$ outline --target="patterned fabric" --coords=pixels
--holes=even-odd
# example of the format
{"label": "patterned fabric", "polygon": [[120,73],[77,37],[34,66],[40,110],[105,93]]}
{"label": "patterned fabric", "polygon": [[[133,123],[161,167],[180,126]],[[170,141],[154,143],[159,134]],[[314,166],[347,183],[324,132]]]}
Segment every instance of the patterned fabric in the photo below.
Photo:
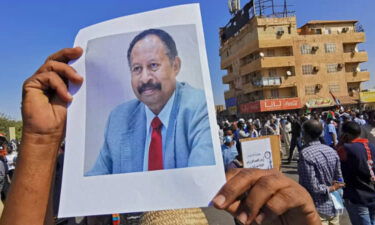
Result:
{"label": "patterned fabric", "polygon": [[300,152],[299,157],[298,165],[299,181],[302,186],[304,186],[311,195],[319,213],[329,216],[335,216],[336,214],[333,203],[329,196],[329,188],[333,183],[333,181],[338,181],[342,176],[340,165],[340,161],[337,152],[333,149],[326,145],[321,144],[319,141],[309,142],[309,145]]}

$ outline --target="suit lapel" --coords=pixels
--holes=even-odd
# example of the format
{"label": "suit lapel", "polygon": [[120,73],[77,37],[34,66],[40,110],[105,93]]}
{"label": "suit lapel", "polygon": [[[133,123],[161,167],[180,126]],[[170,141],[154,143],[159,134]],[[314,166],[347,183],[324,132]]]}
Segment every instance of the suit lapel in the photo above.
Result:
{"label": "suit lapel", "polygon": [[176,88],[175,97],[169,119],[169,123],[166,134],[166,149],[164,157],[164,168],[167,169],[176,168],[176,167],[178,160],[176,157],[175,146],[177,120],[176,120],[178,113],[181,96],[181,90],[182,86],[181,84],[177,82],[176,84]]}
{"label": "suit lapel", "polygon": [[127,128],[121,136],[121,142],[120,146],[121,150],[121,167],[122,173],[134,172],[138,172],[143,171],[144,151],[145,142],[146,136],[146,117],[144,108],[144,104],[140,103],[135,107],[133,112],[130,117],[124,120],[129,122],[123,126]]}

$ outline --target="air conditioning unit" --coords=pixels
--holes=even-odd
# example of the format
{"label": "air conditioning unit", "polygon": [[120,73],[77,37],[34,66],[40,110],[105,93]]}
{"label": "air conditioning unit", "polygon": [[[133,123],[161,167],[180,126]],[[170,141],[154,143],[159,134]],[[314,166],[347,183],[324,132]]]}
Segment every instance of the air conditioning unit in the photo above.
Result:
{"label": "air conditioning unit", "polygon": [[278,29],[276,34],[279,36],[280,36],[284,34],[284,30],[281,28],[279,29]]}
{"label": "air conditioning unit", "polygon": [[314,66],[313,69],[315,72],[319,71],[320,67],[318,66]]}
{"label": "air conditioning unit", "polygon": [[287,72],[286,70],[286,75],[288,76],[292,76],[292,72],[288,70]]}
{"label": "air conditioning unit", "polygon": [[319,48],[319,46],[312,46],[312,51],[317,51]]}
{"label": "air conditioning unit", "polygon": [[342,27],[342,33],[345,33],[349,31],[349,28],[348,27],[344,27],[343,29]]}

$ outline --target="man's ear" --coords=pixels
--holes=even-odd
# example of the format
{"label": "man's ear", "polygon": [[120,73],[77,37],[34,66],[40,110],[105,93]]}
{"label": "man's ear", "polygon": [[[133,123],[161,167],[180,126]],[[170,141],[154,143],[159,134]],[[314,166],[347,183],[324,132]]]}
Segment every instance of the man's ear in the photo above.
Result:
{"label": "man's ear", "polygon": [[174,60],[173,67],[174,73],[175,71],[175,76],[177,76],[181,68],[181,61],[180,57],[176,56]]}

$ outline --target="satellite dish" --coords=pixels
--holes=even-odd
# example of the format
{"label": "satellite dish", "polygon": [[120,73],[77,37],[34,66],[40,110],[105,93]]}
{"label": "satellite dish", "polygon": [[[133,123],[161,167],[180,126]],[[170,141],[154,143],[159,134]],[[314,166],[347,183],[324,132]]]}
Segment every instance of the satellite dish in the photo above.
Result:
{"label": "satellite dish", "polygon": [[356,72],[361,72],[361,71],[360,67],[357,67],[356,70]]}
{"label": "satellite dish", "polygon": [[289,71],[286,72],[287,76],[291,76],[292,75],[291,71],[287,70]]}
{"label": "satellite dish", "polygon": [[265,56],[263,52],[261,52],[260,51],[259,56],[263,58]]}

